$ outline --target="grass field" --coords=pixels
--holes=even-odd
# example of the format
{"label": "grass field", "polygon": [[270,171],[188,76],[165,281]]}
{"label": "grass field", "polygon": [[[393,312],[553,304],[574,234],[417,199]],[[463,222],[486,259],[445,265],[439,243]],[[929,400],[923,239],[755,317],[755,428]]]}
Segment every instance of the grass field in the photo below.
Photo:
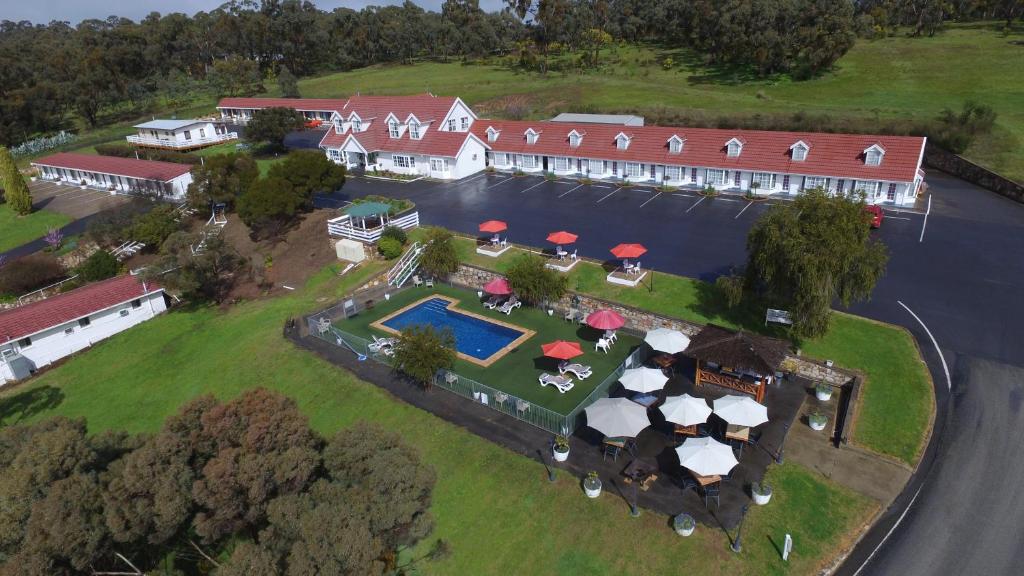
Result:
{"label": "grass field", "polygon": [[[924,445],[933,404],[931,382],[910,335],[900,328],[837,312],[832,318],[830,331],[824,337],[801,343],[805,355],[820,359],[831,359],[844,368],[860,370],[866,375],[861,397],[861,407],[854,431],[854,441],[880,453],[892,456],[912,465],[916,462]],[[709,323],[761,332],[765,331],[762,312],[743,308],[731,310],[725,307],[711,285],[697,280],[655,272],[653,292],[646,285],[631,289],[606,282],[604,269],[595,264],[581,261],[569,275],[569,287],[579,292],[699,323]],[[506,269],[516,254],[514,250],[496,259],[476,254],[473,240],[459,237],[457,245],[462,261],[501,272]],[[777,328],[768,331],[771,335],[785,337],[785,332]]]}
{"label": "grass field", "polygon": [[43,210],[37,210],[26,216],[19,216],[6,204],[0,204],[0,253],[45,236],[49,229],[62,227],[70,222],[70,218],[62,214]]}
{"label": "grass field", "polygon": [[[379,337],[388,335],[370,324],[406,306],[432,294],[446,295],[459,300],[458,309],[491,318],[536,332],[533,336],[486,368],[459,358],[454,372],[503,391],[536,405],[542,406],[565,415],[583,401],[598,384],[617,367],[640,341],[624,334],[620,334],[610,353],[596,352],[593,345],[601,334],[593,329],[567,322],[560,316],[549,316],[540,309],[526,306],[516,309],[509,315],[486,309],[479,303],[475,292],[439,285],[433,289],[408,289],[393,295],[389,301],[377,303],[372,311],[365,312],[350,319],[335,321],[334,326],[368,340],[372,334]],[[537,383],[540,373],[557,374],[557,361],[544,357],[540,345],[560,339],[579,342],[585,354],[572,360],[591,366],[594,374],[586,380],[576,380],[573,389],[563,394],[550,387],[542,387]]]}
{"label": "grass field", "polygon": [[[204,392],[228,399],[251,387],[262,386],[293,396],[316,429],[327,434],[362,420],[376,421],[404,436],[439,473],[431,509],[438,525],[422,551],[437,537],[449,541],[453,553],[442,562],[423,564],[423,573],[484,575],[539,574],[643,575],[677,573],[748,575],[779,574],[812,574],[842,548],[877,508],[872,501],[842,488],[811,471],[791,463],[770,468],[767,478],[776,493],[768,507],[753,507],[744,528],[744,551],[736,555],[728,550],[729,541],[720,530],[701,525],[691,538],[681,539],[668,528],[668,518],[647,512],[637,519],[630,518],[627,505],[609,492],[594,502],[582,496],[579,479],[560,474],[555,485],[548,484],[543,468],[532,460],[499,447],[430,414],[395,400],[384,391],[291,345],[280,336],[284,318],[320,307],[362,283],[381,267],[371,264],[340,280],[329,269],[314,278],[306,287],[285,297],[241,304],[225,312],[210,308],[170,313],[113,337],[18,388],[0,392],[0,425],[39,419],[56,414],[87,418],[90,430],[153,431],[184,402]],[[788,564],[782,562],[776,549],[788,531],[797,544]]]}

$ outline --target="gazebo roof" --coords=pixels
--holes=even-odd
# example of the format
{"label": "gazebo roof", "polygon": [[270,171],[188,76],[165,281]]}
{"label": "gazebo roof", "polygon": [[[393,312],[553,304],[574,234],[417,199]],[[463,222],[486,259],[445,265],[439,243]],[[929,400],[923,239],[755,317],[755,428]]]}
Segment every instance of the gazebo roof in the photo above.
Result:
{"label": "gazebo roof", "polygon": [[389,204],[378,202],[365,202],[351,205],[345,209],[345,213],[353,217],[366,217],[383,214],[387,214],[391,208]]}
{"label": "gazebo roof", "polygon": [[765,375],[774,373],[789,352],[789,345],[786,341],[741,331],[734,331],[717,325],[709,324],[690,340],[690,344],[684,352],[687,355],[701,360],[714,362],[721,365]]}

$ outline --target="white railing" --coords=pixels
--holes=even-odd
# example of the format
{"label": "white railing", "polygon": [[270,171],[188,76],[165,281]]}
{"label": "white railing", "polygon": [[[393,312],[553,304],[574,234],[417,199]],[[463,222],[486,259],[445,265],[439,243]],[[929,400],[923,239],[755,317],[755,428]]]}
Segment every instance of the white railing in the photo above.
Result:
{"label": "white railing", "polygon": [[387,277],[388,285],[400,288],[415,271],[419,263],[419,258],[422,253],[423,248],[419,242],[415,242],[402,256],[392,269],[388,273]]}
{"label": "white railing", "polygon": [[59,294],[61,285],[72,281],[79,277],[78,273],[66,279],[25,294],[18,298],[18,304],[21,305],[30,300],[39,299],[45,299],[47,296],[46,291],[52,289],[56,289]]}
{"label": "white railing", "polygon": [[135,135],[127,136],[128,143],[147,146],[157,146],[173,148],[184,148],[216,143],[238,139],[236,131],[223,134],[218,134],[211,137],[199,138],[194,138],[182,141],[171,138],[164,138]]}
{"label": "white railing", "polygon": [[379,240],[384,229],[389,226],[407,229],[416,228],[419,224],[419,218],[418,211],[414,211],[408,214],[393,219],[381,225],[365,229],[359,226],[354,225],[349,215],[344,215],[328,220],[327,225],[329,236],[348,238],[367,243],[373,243]]}

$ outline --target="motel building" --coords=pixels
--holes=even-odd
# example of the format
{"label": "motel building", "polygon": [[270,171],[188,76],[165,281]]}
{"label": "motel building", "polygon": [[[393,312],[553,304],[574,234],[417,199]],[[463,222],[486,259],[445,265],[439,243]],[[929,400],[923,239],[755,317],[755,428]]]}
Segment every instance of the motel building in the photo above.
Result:
{"label": "motel building", "polygon": [[38,169],[41,179],[61,184],[88,187],[109,191],[113,194],[119,193],[151,196],[161,200],[176,201],[184,200],[188,186],[192,181],[191,164],[177,163],[64,152],[37,159],[30,164]]}
{"label": "motel building", "polygon": [[125,275],[98,282],[42,300],[0,312],[0,385],[23,378],[40,369],[131,327],[151,319],[166,310],[167,304],[163,288],[130,275]]}
{"label": "motel building", "polygon": [[279,107],[288,108],[301,112],[307,121],[318,121],[322,123],[328,122],[335,111],[343,108],[348,101],[347,99],[276,98],[260,98],[232,97],[222,99],[218,104],[217,108],[221,115],[221,120],[227,123],[245,125],[252,117],[254,112],[261,109]]}
{"label": "motel building", "polygon": [[713,186],[716,190],[768,195],[796,195],[806,189],[821,188],[838,195],[862,190],[868,203],[881,203],[905,206],[914,204],[925,176],[921,167],[926,139],[922,137],[860,135],[616,125],[601,122],[481,121],[473,129],[489,146],[488,164],[498,170],[531,173],[548,172],[565,177],[694,188]]}
{"label": "motel building", "polygon": [[154,119],[154,120],[133,126],[138,130],[137,134],[127,136],[127,141],[135,146],[185,151],[197,149],[237,139],[239,134],[229,130],[224,122],[204,119]]}

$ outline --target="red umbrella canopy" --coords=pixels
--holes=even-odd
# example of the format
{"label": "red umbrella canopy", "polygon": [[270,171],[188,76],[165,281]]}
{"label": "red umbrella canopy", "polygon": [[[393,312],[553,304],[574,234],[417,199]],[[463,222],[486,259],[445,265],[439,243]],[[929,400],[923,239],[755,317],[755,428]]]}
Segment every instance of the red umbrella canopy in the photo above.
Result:
{"label": "red umbrella canopy", "polygon": [[507,280],[504,278],[499,277],[487,283],[484,287],[484,291],[490,294],[497,295],[507,295],[512,293],[512,290]]}
{"label": "red umbrella canopy", "polygon": [[625,322],[624,318],[619,314],[611,310],[598,310],[587,316],[586,323],[593,328],[603,330],[615,330],[622,327]]}
{"label": "red umbrella canopy", "polygon": [[611,249],[611,253],[618,258],[635,258],[640,256],[648,251],[642,244],[620,244]]}
{"label": "red umbrella canopy", "polygon": [[495,220],[490,220],[479,224],[479,232],[492,233],[498,233],[507,230],[508,227],[506,222]]}
{"label": "red umbrella canopy", "polygon": [[573,243],[577,240],[578,236],[566,231],[551,232],[547,237],[547,241],[560,245]]}
{"label": "red umbrella canopy", "polygon": [[583,352],[579,343],[560,340],[554,342],[542,345],[542,351],[546,357],[554,358],[563,360],[567,360],[583,354]]}

